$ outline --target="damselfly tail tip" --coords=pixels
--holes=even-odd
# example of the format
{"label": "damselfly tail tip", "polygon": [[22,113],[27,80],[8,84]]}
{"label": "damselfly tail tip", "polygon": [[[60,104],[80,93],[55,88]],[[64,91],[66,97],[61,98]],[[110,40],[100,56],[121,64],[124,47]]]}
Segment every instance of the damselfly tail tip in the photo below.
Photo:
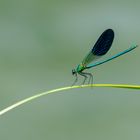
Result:
{"label": "damselfly tail tip", "polygon": [[140,45],[136,44],[138,45],[134,45],[135,49],[136,48]]}
{"label": "damselfly tail tip", "polygon": [[133,45],[130,47],[131,49],[132,50],[138,47],[140,45]]}

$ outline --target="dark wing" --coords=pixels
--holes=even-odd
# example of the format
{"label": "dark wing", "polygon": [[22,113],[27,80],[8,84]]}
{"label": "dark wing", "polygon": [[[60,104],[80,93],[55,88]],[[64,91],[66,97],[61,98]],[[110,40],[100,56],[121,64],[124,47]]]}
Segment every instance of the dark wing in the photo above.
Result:
{"label": "dark wing", "polygon": [[103,55],[107,53],[107,52],[110,48],[112,44],[114,37],[114,33],[112,29],[108,29],[104,31],[99,38],[95,44],[93,48],[85,58],[83,59],[82,64],[86,66],[87,65],[93,61],[97,60],[99,58]]}
{"label": "dark wing", "polygon": [[108,29],[104,31],[99,38],[95,44],[92,50],[92,52],[93,54],[98,56],[105,55],[107,53],[111,46],[114,38],[114,31],[112,29]]}

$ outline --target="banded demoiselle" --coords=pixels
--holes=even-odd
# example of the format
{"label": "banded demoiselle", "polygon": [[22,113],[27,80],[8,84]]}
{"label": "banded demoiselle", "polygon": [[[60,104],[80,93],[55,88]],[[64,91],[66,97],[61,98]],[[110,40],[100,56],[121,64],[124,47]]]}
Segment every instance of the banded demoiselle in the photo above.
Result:
{"label": "banded demoiselle", "polygon": [[93,84],[93,75],[91,73],[83,72],[86,68],[87,69],[100,65],[109,61],[116,58],[129,52],[136,48],[138,45],[131,46],[131,47],[111,57],[107,59],[93,63],[92,62],[96,61],[96,60],[107,53],[111,47],[112,44],[114,39],[114,31],[112,29],[108,29],[104,31],[99,38],[95,44],[92,49],[79,65],[78,64],[77,68],[72,70],[72,74],[76,76],[76,78],[73,84],[74,86],[78,79],[78,74],[84,77],[84,80],[82,84],[83,84],[87,81],[86,80],[88,77],[89,75],[89,82],[87,82]]}

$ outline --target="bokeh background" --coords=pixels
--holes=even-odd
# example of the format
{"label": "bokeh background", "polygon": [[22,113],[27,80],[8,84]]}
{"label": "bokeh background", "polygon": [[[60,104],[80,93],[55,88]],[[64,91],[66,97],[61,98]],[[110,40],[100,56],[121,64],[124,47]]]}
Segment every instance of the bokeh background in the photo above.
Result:
{"label": "bokeh background", "polygon": [[[98,0],[21,0],[0,0],[0,110],[18,101],[41,92],[56,88],[72,85],[74,78],[71,74],[71,71],[85,56],[92,47],[101,33],[108,28],[112,28],[115,32],[115,38],[111,50],[104,58],[111,56],[131,46],[131,45],[140,43],[140,0],[116,0],[118,1],[108,0],[104,1]],[[89,140],[93,139],[98,140],[125,140],[140,140],[140,91],[136,90],[124,89],[100,88],[88,88],[86,89],[78,89],[60,92],[56,94],[45,96],[17,108],[0,117],[0,136],[2,140],[79,140]],[[128,54],[90,70],[94,76],[94,83],[140,84],[140,78],[139,74],[140,68],[139,63],[140,49],[138,48]],[[79,85],[83,79],[79,78]]]}

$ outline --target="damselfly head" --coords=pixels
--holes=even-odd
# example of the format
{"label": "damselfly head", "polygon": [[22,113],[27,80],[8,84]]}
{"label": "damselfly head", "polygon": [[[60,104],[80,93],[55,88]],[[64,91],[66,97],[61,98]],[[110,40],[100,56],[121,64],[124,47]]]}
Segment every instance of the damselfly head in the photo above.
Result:
{"label": "damselfly head", "polygon": [[76,70],[74,69],[72,69],[72,75],[75,75],[76,74]]}

